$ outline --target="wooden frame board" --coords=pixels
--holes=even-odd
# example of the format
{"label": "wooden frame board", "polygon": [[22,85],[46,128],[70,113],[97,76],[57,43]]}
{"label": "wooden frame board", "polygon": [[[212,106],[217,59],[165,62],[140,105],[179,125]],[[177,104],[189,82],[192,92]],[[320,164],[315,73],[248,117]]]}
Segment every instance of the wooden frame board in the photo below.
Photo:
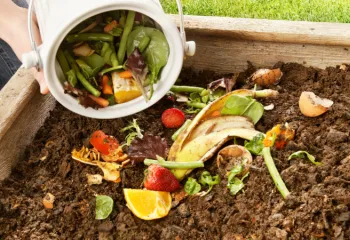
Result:
{"label": "wooden frame board", "polygon": [[[350,61],[350,54],[348,49],[350,45],[350,24],[297,22],[248,19],[240,19],[216,17],[185,16],[185,23],[187,39],[196,41],[197,47],[196,56],[185,59],[184,66],[190,66],[198,70],[206,69],[226,73],[243,71],[247,66],[247,60],[259,67],[270,67],[279,61],[288,62],[296,62],[321,68],[338,65]],[[0,180],[9,175],[12,167],[24,154],[24,150],[30,143],[38,130],[54,107],[56,102],[51,95],[43,96],[39,93],[37,84],[28,70],[20,69],[0,92]],[[174,15],[169,15],[177,24],[180,20]]]}

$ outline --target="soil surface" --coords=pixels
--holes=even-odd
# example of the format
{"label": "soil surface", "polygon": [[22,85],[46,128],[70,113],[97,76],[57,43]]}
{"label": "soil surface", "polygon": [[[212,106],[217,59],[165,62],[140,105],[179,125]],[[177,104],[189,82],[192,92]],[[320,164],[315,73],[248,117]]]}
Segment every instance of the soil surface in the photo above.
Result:
{"label": "soil surface", "polygon": [[[122,188],[141,188],[145,166],[141,164],[123,170],[121,174],[122,181],[118,184],[104,181],[101,185],[87,186],[86,174],[102,173],[98,168],[80,163],[71,159],[72,148],[79,148],[88,141],[90,134],[94,131],[100,129],[122,141],[126,135],[118,131],[133,118],[137,118],[140,125],[145,132],[167,138],[169,146],[173,143],[170,138],[174,130],[165,129],[160,121],[161,113],[173,104],[164,99],[148,110],[128,118],[112,120],[96,120],[83,117],[70,112],[58,104],[26,150],[26,158],[19,161],[11,176],[0,184],[0,239],[174,239],[178,240],[193,239],[336,239],[350,239],[350,156],[350,144],[349,140],[350,126],[350,72],[339,68],[315,69],[292,63],[279,63],[275,66],[280,67],[284,74],[279,85],[271,87],[281,92],[276,99],[262,100],[264,106],[274,102],[275,108],[271,111],[266,111],[256,128],[264,133],[278,123],[288,122],[296,131],[295,140],[289,143],[285,150],[272,152],[276,165],[292,195],[285,201],[278,192],[261,157],[255,157],[249,177],[245,179],[244,191],[232,197],[223,183],[214,187],[212,192],[204,197],[188,197],[174,207],[166,218],[152,221],[143,221],[134,216],[126,206]],[[299,112],[298,101],[302,91],[313,91],[317,95],[328,98],[334,101],[332,108],[322,116],[314,118],[306,118]],[[222,76],[206,71],[197,73],[185,68],[180,77],[182,85],[206,86],[207,83]],[[95,220],[95,194],[103,194],[111,196],[114,200],[114,208],[107,220]],[[287,160],[289,154],[299,150],[306,150],[324,164],[317,167],[305,159]],[[245,81],[255,70],[253,66],[249,66],[246,72],[239,74],[238,87],[250,88],[254,85]],[[42,199],[50,191],[56,198],[53,210],[43,208]],[[217,172],[216,164],[211,160],[206,163],[205,168],[213,174]],[[203,170],[192,171],[192,177],[198,177]]]}

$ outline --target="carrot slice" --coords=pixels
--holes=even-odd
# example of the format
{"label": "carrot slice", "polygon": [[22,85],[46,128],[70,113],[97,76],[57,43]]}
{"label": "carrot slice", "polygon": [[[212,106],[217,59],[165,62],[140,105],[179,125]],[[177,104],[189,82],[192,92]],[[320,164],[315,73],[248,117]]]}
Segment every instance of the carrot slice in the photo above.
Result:
{"label": "carrot slice", "polygon": [[100,97],[96,97],[92,95],[89,94],[88,96],[95,102],[102,107],[107,107],[109,105],[109,101],[105,99]]}
{"label": "carrot slice", "polygon": [[109,84],[109,77],[107,75],[103,75],[102,82],[102,92],[107,95],[109,95],[113,94],[113,90],[111,86]]}
{"label": "carrot slice", "polygon": [[132,78],[133,76],[132,77],[132,72],[127,70],[119,73],[118,72],[119,77],[124,78]]}
{"label": "carrot slice", "polygon": [[104,27],[104,32],[107,33],[108,33],[118,26],[118,24],[116,20],[114,20],[108,24]]}

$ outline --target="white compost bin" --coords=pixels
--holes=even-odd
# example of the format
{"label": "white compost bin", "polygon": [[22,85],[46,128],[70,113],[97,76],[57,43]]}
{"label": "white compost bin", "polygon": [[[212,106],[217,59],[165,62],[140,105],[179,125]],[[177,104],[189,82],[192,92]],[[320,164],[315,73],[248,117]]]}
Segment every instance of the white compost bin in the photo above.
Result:
{"label": "white compost bin", "polygon": [[[158,0],[31,0],[29,3],[29,14],[28,18],[32,19],[32,10],[34,9],[38,22],[43,42],[41,46],[37,48],[36,44],[32,40],[32,45],[33,51],[23,55],[23,63],[26,68],[35,67],[44,70],[45,77],[50,91],[57,101],[70,110],[81,115],[94,118],[107,119],[124,117],[146,109],[161,99],[176,81],[183,65],[184,54],[191,56],[195,53],[195,42],[186,42],[186,40],[183,24],[183,18],[180,0],[177,1],[180,17],[180,31],[164,12]],[[128,102],[96,110],[92,108],[85,108],[79,104],[77,100],[71,96],[64,93],[62,82],[64,76],[56,59],[56,53],[61,43],[67,34],[77,25],[84,20],[95,15],[114,10],[130,10],[144,14],[153,19],[158,25],[163,32],[169,44],[170,52],[167,64],[163,67],[159,82],[154,87],[154,94],[150,101],[146,102],[142,96]],[[30,26],[28,26],[31,37],[33,39]]]}

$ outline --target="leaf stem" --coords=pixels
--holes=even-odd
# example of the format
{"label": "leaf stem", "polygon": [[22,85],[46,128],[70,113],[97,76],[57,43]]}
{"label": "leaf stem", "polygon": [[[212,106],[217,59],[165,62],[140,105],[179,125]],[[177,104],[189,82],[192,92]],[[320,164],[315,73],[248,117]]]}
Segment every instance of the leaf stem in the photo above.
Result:
{"label": "leaf stem", "polygon": [[144,162],[144,164],[148,166],[152,164],[156,164],[162,166],[166,168],[173,169],[191,169],[204,167],[204,163],[202,161],[184,162],[165,161],[161,161],[150,159],[145,159]]}
{"label": "leaf stem", "polygon": [[283,197],[284,198],[286,199],[290,194],[290,193],[280,175],[276,167],[273,159],[271,155],[270,148],[268,147],[264,147],[262,151],[262,154],[264,158],[265,163],[274,182],[277,188]]}

